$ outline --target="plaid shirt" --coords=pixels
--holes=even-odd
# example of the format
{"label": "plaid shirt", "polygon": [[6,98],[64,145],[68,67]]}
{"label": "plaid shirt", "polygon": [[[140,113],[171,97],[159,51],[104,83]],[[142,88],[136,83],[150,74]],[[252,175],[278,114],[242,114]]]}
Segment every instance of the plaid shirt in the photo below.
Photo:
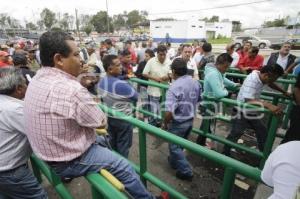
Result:
{"label": "plaid shirt", "polygon": [[25,106],[24,110],[25,118],[25,130],[33,150],[37,156],[46,161],[69,161],[80,156],[89,148],[91,144],[95,142],[95,135],[94,128],[98,127],[106,123],[106,117],[103,112],[99,109],[91,96],[88,92],[86,88],[82,87],[76,78],[56,68],[50,67],[42,67],[37,73],[30,83],[28,87],[25,99]]}

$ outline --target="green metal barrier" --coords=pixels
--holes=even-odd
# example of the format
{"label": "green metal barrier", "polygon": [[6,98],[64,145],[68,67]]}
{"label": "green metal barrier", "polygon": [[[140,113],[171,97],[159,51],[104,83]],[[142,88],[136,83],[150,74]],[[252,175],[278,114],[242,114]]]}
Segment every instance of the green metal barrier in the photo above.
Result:
{"label": "green metal barrier", "polygon": [[33,154],[30,158],[34,174],[37,178],[40,183],[42,182],[41,172],[42,172],[51,184],[62,199],[74,199],[61,181],[59,177],[55,173],[46,163],[36,157],[37,156]]}
{"label": "green metal barrier", "polygon": [[[257,108],[257,106],[241,102],[227,98],[218,99],[211,97],[205,96],[205,100],[208,101],[220,102],[223,104],[233,106],[237,106],[246,108],[255,109],[256,111],[266,113],[270,115],[268,130],[268,135],[264,150],[263,152],[258,151],[225,139],[223,137],[213,134],[208,133],[208,128],[209,120],[205,119],[202,121],[206,127],[206,128],[200,130],[193,128],[192,132],[197,134],[202,135],[220,143],[228,145],[236,149],[247,152],[260,158],[261,158],[260,167],[261,169],[263,166],[265,161],[270,153],[275,139],[279,121],[278,117],[272,115],[269,110],[262,107]],[[136,78],[132,78],[130,81],[146,85],[149,83],[149,85],[157,87],[163,89],[167,89],[168,86],[153,82],[150,82]],[[287,99],[287,97],[281,94],[277,93],[267,92],[263,92],[268,96],[272,96],[275,103],[277,103],[280,98]],[[154,116],[160,119],[164,117],[159,117],[154,114],[142,109],[135,107],[135,110],[143,113],[149,116]],[[231,118],[223,116],[216,116],[216,119],[220,119],[229,123]],[[200,83],[203,83],[203,80],[199,80]]]}
{"label": "green metal barrier", "polygon": [[117,117],[131,124],[139,129],[139,141],[140,167],[139,171],[141,178],[143,182],[149,181],[163,190],[168,191],[172,198],[187,198],[181,194],[157,178],[150,174],[147,170],[147,157],[146,134],[150,134],[161,138],[169,142],[179,145],[188,150],[196,154],[212,161],[225,167],[225,171],[222,189],[220,196],[221,199],[226,199],[230,198],[232,188],[234,184],[234,180],[237,173],[250,178],[256,181],[261,181],[260,174],[262,172],[258,169],[236,160],[213,151],[187,140],[172,134],[168,132],[158,128],[145,123],[139,120],[112,109],[102,104],[99,104],[99,107],[106,113],[115,117]]}
{"label": "green metal barrier", "polygon": [[[55,173],[52,168],[47,165],[44,161],[40,160],[37,156],[33,154],[30,158],[34,174],[41,184],[42,180],[41,173],[43,173],[50,183],[55,189],[56,191],[62,199],[73,199],[73,198],[62,182],[59,176],[55,174]],[[88,175],[84,177],[90,182],[91,186],[92,195],[93,199],[116,199],[114,198],[122,199],[126,199],[127,197],[110,184],[104,177],[99,174],[95,173],[88,174]]]}
{"label": "green metal barrier", "polygon": [[84,177],[87,179],[87,180],[91,185],[92,198],[95,199],[103,199],[107,198],[108,199],[116,199],[114,198],[122,199],[126,199],[127,197],[122,193],[114,187],[101,175],[97,173],[91,173]]}

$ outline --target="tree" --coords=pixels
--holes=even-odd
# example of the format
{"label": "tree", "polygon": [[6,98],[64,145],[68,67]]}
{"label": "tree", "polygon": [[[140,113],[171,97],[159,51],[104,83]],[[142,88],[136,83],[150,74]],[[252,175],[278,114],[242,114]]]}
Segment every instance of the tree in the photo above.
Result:
{"label": "tree", "polygon": [[142,16],[140,15],[138,10],[134,10],[130,12],[129,12],[127,16],[128,17],[127,24],[129,26],[131,26],[137,23],[142,21]]}
{"label": "tree", "polygon": [[92,24],[91,25],[90,23],[86,25],[83,29],[84,32],[88,35],[92,32],[93,28],[94,28]]}
{"label": "tree", "polygon": [[62,18],[59,22],[60,26],[63,30],[70,30],[72,26],[74,21],[74,17],[73,16],[68,14],[69,13],[64,13]]}
{"label": "tree", "polygon": [[53,24],[55,24],[57,20],[56,21],[55,13],[48,9],[48,8],[44,8],[46,9],[42,9],[44,10],[40,13],[41,19],[43,22],[43,23],[48,30],[52,27]]}
{"label": "tree", "polygon": [[7,14],[1,13],[0,14],[0,24],[3,29],[4,27],[5,25],[6,27],[6,22]]}
{"label": "tree", "polygon": [[25,27],[27,28],[25,29],[37,30],[38,28],[34,23],[30,22],[28,23],[26,23]]}
{"label": "tree", "polygon": [[241,29],[242,25],[240,21],[232,21],[232,31],[235,32],[241,32]]}
{"label": "tree", "polygon": [[208,21],[209,22],[219,22],[219,16],[215,16],[215,15],[211,17]]}
{"label": "tree", "polygon": [[[91,22],[91,23],[94,27],[97,32],[107,32],[107,12],[105,11],[101,11],[99,12],[95,15],[92,17]],[[110,32],[113,32],[113,29],[112,20],[110,16],[109,19]]]}
{"label": "tree", "polygon": [[124,27],[126,26],[126,22],[124,18],[124,15],[122,14],[117,14],[119,15],[114,15],[113,18],[113,25],[115,29],[120,30],[120,28]]}
{"label": "tree", "polygon": [[37,25],[39,30],[43,30],[44,28],[44,24],[42,20],[38,20],[37,23]]}
{"label": "tree", "polygon": [[283,17],[283,19],[276,19],[272,21],[268,21],[264,22],[265,23],[261,26],[266,27],[279,27],[284,26],[286,25],[286,21]]}

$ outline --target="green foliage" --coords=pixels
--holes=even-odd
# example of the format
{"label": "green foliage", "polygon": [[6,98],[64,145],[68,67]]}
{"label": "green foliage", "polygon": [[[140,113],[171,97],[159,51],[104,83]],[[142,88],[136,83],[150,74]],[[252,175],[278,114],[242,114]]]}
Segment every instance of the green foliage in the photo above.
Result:
{"label": "green foliage", "polygon": [[216,16],[214,15],[210,18],[205,17],[205,18],[199,20],[201,20],[207,22],[212,22],[210,23],[215,22],[219,22],[219,16]]}
{"label": "green foliage", "polygon": [[240,21],[232,21],[232,31],[235,32],[241,32],[242,24]]}
{"label": "green foliage", "polygon": [[[95,15],[93,16],[91,20],[91,24],[93,25],[96,31],[100,33],[103,32],[107,32],[107,12],[105,11],[101,11],[99,12]],[[108,31],[113,32],[113,29],[112,20],[109,16],[109,22],[110,30]]]}
{"label": "green foliage", "polygon": [[263,27],[281,27],[286,25],[286,24],[285,20],[286,21],[283,17],[283,19],[276,19],[272,21],[268,21],[264,22]]}
{"label": "green foliage", "polygon": [[37,25],[33,24],[35,23],[30,22],[25,24],[27,25],[25,26],[27,29],[36,30],[38,29]]}
{"label": "green foliage", "polygon": [[217,35],[219,36],[215,39],[208,39],[208,42],[212,44],[227,44],[231,42],[231,38],[227,38],[223,36]]}
{"label": "green foliage", "polygon": [[94,27],[93,26],[92,24],[87,24],[83,29],[84,32],[88,35],[92,32]]}
{"label": "green foliage", "polygon": [[46,8],[45,7],[41,13],[40,12],[41,19],[44,25],[47,29],[50,29],[52,26],[53,25],[55,24],[57,20],[56,21],[55,13],[50,10],[51,9]]}

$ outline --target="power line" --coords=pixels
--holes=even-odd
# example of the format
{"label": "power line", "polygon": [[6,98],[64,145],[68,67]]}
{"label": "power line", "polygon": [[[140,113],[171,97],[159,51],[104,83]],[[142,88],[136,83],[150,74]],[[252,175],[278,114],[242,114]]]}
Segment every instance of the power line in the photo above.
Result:
{"label": "power line", "polygon": [[246,5],[255,4],[271,1],[273,0],[263,0],[261,1],[249,2],[245,3],[233,4],[231,5],[219,6],[207,8],[204,8],[196,10],[191,10],[177,11],[167,12],[153,13],[149,13],[149,15],[159,15],[166,14],[181,13],[185,13],[196,12],[206,10],[218,9],[223,8],[236,7]]}

